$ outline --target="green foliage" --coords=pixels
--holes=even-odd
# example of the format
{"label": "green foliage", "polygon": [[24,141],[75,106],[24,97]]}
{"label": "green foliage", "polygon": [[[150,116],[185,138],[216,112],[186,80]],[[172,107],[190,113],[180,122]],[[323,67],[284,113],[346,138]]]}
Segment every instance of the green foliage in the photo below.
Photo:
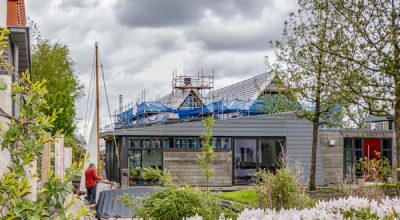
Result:
{"label": "green foliage", "polygon": [[69,50],[67,46],[59,43],[53,43],[48,40],[40,40],[34,49],[32,53],[32,75],[33,81],[41,81],[45,79],[49,82],[48,88],[49,94],[69,94],[72,96],[73,100],[82,96],[82,85],[80,85],[78,80],[74,74],[74,63],[69,54]]}
{"label": "green foliage", "polygon": [[391,169],[391,165],[387,158],[381,158],[380,156],[380,152],[375,152],[373,153],[376,155],[376,159],[375,157],[370,159],[366,156],[362,159],[358,160],[356,164],[356,168],[364,171],[364,179],[367,181],[381,182],[384,181],[386,182],[392,171]]}
{"label": "green foliage", "polygon": [[151,181],[155,182],[159,180],[162,174],[161,174],[162,172],[158,167],[157,165],[154,169],[154,167],[146,168],[145,167],[142,175],[144,180],[147,181]]}
{"label": "green foliage", "polygon": [[[83,161],[79,162],[74,162],[71,167],[67,170],[63,181],[49,173],[49,180],[43,184],[39,180],[34,178],[39,176],[27,172],[27,168],[33,169],[33,173],[39,173],[38,168],[35,163],[40,157],[45,143],[54,141],[54,136],[47,136],[47,130],[53,127],[53,125],[60,111],[55,109],[51,115],[47,115],[41,110],[47,108],[47,104],[45,98],[47,91],[45,87],[45,81],[39,82],[32,82],[30,79],[30,74],[26,72],[20,75],[18,84],[14,84],[12,88],[14,100],[20,108],[20,113],[18,117],[12,116],[5,113],[1,115],[9,120],[9,124],[8,129],[0,132],[1,150],[9,152],[11,162],[9,166],[9,171],[3,174],[0,178],[0,207],[2,207],[2,212],[0,212],[0,218],[11,219],[44,219],[49,218],[70,219],[74,217],[78,218],[87,212],[83,208],[77,213],[69,213],[68,210],[74,203],[75,197],[68,201],[68,197],[72,191],[72,185],[71,180],[82,173],[83,167]],[[36,201],[29,198],[31,191],[31,185],[32,181],[36,181],[38,186],[38,198]],[[55,135],[60,134],[57,131]]]}
{"label": "green foliage", "polygon": [[209,178],[213,176],[214,175],[213,171],[210,167],[211,163],[214,158],[214,153],[212,145],[212,128],[214,124],[214,119],[213,114],[212,116],[206,117],[203,121],[205,129],[204,133],[201,137],[204,143],[201,149],[202,153],[201,155],[198,155],[198,161],[199,165],[204,171],[204,175],[206,178],[206,186],[207,188],[206,192],[208,195],[209,189]]}
{"label": "green foliage", "polygon": [[[337,76],[340,76],[340,80],[335,80],[331,81],[333,87],[339,84],[341,88],[339,93],[342,98],[356,105],[365,112],[370,115],[387,117],[394,122],[396,138],[400,136],[400,40],[400,33],[399,29],[400,21],[400,5],[398,0],[383,1],[369,0],[336,0],[334,1],[328,1],[328,10],[332,11],[331,15],[327,23],[327,30],[329,30],[329,38],[324,42],[329,47],[314,46],[320,51],[333,57],[339,61],[335,67]],[[400,171],[398,171],[397,180],[399,185],[398,191],[400,194]],[[400,153],[400,143],[396,141],[396,150]],[[314,11],[325,12],[325,9],[315,8]],[[397,160],[400,161],[400,154],[397,154]]]}
{"label": "green foliage", "polygon": [[73,161],[78,160],[83,158],[84,140],[75,133],[76,128],[75,121],[76,112],[75,111],[75,101],[83,95],[83,87],[79,82],[77,78],[74,74],[74,63],[69,54],[69,50],[67,46],[59,43],[53,43],[48,40],[41,40],[39,39],[32,52],[32,77],[34,82],[45,80],[48,81],[47,87],[48,91],[45,97],[49,107],[41,110],[47,115],[51,115],[54,110],[60,110],[57,118],[49,130],[53,135],[58,131],[65,135],[65,139],[67,146],[73,147]]}
{"label": "green foliage", "polygon": [[257,199],[257,194],[255,190],[253,189],[243,189],[245,190],[241,190],[229,192],[224,192],[217,194],[217,198],[218,197],[222,199],[229,200],[240,203],[249,205],[256,206],[258,202]]}
{"label": "green foliage", "polygon": [[75,129],[75,125],[74,121],[75,117],[75,99],[81,95],[81,87],[74,74],[73,63],[72,59],[69,56],[68,46],[57,43],[54,44],[47,40],[45,41],[39,41],[32,54],[32,75],[33,81],[40,81],[44,79],[48,81],[48,94],[46,95],[46,99],[49,104],[49,108],[44,110],[48,115],[55,109],[62,109],[62,111],[55,122],[54,127],[50,130],[53,134],[58,130],[62,130],[65,136],[72,136]]}
{"label": "green foliage", "polygon": [[172,219],[182,219],[186,217],[191,217],[197,214],[201,215],[205,219],[218,219],[222,212],[222,210],[219,206],[218,200],[214,198],[208,200],[209,202],[205,203],[206,195],[198,189],[189,186],[179,187],[175,185],[172,185],[163,190],[154,193],[142,200],[143,207],[138,208],[135,213],[139,217],[146,219],[163,219],[167,220]]}
{"label": "green foliage", "polygon": [[329,20],[332,12],[327,5],[327,1],[313,1],[299,0],[299,10],[295,13],[290,13],[289,18],[284,24],[282,40],[272,43],[276,53],[276,61],[272,69],[282,81],[286,89],[285,94],[292,103],[300,102],[310,106],[303,106],[295,109],[296,116],[313,122],[313,140],[311,148],[310,185],[311,190],[315,190],[316,162],[316,152],[318,140],[318,130],[320,126],[337,126],[342,124],[342,115],[341,106],[345,104],[344,99],[339,95],[337,90],[341,88],[340,86],[332,87],[332,82],[340,82],[335,66],[338,62],[338,58],[322,52],[316,47],[327,48],[330,46],[326,43],[331,34],[327,26]]}
{"label": "green foliage", "polygon": [[234,211],[227,209],[223,209],[219,206],[220,202],[218,198],[202,191],[199,189],[186,185],[182,187],[177,185],[172,182],[169,172],[165,170],[161,172],[158,172],[161,183],[166,186],[166,187],[141,199],[141,205],[139,205],[133,200],[133,195],[127,194],[118,197],[117,201],[123,202],[127,206],[132,208],[132,214],[133,216],[145,219],[166,219],[164,220],[175,219],[180,220],[186,217],[191,217],[197,214],[201,215],[203,219],[210,220],[218,219],[221,215],[232,218],[236,218],[236,214]]}
{"label": "green foliage", "polygon": [[303,208],[309,208],[314,205],[314,201],[303,191],[301,191],[296,181],[296,178],[291,171],[285,168],[277,170],[275,174],[268,171],[262,170],[258,171],[254,174],[256,182],[255,187],[257,193],[258,203],[259,207],[263,208],[280,210],[280,209]]}
{"label": "green foliage", "polygon": [[43,109],[46,115],[49,115],[55,109],[60,109],[62,110],[58,116],[57,120],[54,123],[54,128],[51,130],[53,134],[56,130],[61,130],[65,136],[73,137],[75,129],[76,129],[75,124],[75,107],[74,100],[69,93],[64,92],[64,93],[59,92],[54,94],[47,94],[46,97],[49,109]]}

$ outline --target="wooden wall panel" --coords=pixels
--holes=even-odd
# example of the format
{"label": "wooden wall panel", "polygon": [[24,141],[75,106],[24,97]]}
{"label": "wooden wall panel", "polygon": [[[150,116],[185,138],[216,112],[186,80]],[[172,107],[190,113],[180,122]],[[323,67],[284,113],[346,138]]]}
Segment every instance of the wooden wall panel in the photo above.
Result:
{"label": "wooden wall panel", "polygon": [[[202,153],[199,151],[178,151],[170,150],[172,151],[165,150],[163,156],[164,168],[168,170],[176,183],[180,184],[185,183],[202,186],[206,185],[206,179],[203,174],[203,170],[201,170],[198,164],[197,159],[197,155]],[[228,186],[232,185],[232,155],[230,151],[224,151],[222,152],[215,152],[215,158],[211,166],[214,172],[214,176],[209,179],[209,184],[213,186]]]}

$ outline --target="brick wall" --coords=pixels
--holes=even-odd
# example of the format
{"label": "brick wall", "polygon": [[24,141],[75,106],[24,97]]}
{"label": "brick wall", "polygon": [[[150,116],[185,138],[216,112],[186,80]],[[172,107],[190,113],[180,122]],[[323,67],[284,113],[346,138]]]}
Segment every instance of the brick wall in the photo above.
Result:
{"label": "brick wall", "polygon": [[7,5],[7,26],[26,26],[26,22],[25,5],[24,0],[8,0]]}

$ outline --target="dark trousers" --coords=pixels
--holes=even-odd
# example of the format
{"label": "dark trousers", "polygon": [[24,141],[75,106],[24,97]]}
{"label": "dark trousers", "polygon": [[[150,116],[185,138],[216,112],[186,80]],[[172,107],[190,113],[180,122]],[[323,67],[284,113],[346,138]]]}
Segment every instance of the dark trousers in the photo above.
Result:
{"label": "dark trousers", "polygon": [[92,187],[88,187],[87,190],[87,199],[89,203],[95,203],[96,201],[96,186]]}

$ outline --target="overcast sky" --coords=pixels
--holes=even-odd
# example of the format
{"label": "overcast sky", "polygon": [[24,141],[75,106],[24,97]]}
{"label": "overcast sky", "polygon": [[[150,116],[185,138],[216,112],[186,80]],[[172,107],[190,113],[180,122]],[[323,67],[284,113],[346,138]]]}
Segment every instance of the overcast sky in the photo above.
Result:
{"label": "overcast sky", "polygon": [[[42,37],[68,45],[72,58],[76,63],[75,67],[77,75],[88,91],[94,54],[94,42],[98,42],[112,111],[118,108],[118,95],[123,94],[125,103],[135,101],[141,90],[146,89],[146,97],[154,98],[158,95],[162,96],[171,92],[172,71],[176,69],[179,74],[196,74],[201,69],[206,74],[215,71],[216,89],[265,72],[265,56],[273,56],[268,42],[280,38],[283,23],[289,12],[295,10],[297,0],[132,0],[26,0],[26,14],[39,25]],[[87,97],[83,97],[77,104],[80,131],[83,132],[86,111]],[[101,97],[102,125],[109,123],[104,97]]]}

